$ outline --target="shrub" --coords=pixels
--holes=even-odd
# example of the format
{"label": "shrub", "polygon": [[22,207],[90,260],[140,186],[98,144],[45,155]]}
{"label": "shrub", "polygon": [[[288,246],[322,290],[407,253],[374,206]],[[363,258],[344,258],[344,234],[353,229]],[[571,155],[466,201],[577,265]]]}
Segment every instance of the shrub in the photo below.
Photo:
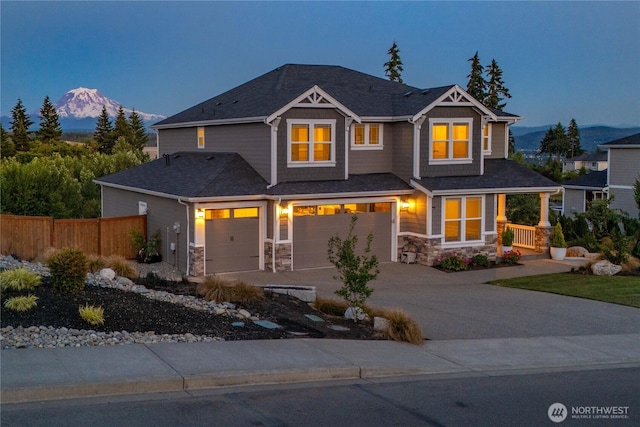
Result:
{"label": "shrub", "polygon": [[502,240],[502,245],[505,246],[512,246],[514,238],[514,231],[510,228],[507,225],[504,230],[503,230],[501,234]]}
{"label": "shrub", "polygon": [[48,265],[50,272],[52,285],[56,288],[66,291],[75,292],[81,290],[84,286],[88,269],[86,257],[83,252],[78,249],[72,248],[65,248],[51,257],[49,260]]}
{"label": "shrub", "polygon": [[335,266],[339,274],[333,278],[339,280],[344,284],[335,293],[345,299],[351,307],[357,307],[362,309],[366,300],[373,293],[373,289],[367,286],[368,282],[376,279],[379,272],[377,255],[369,255],[374,234],[368,233],[363,255],[356,255],[355,250],[358,241],[358,237],[354,232],[355,227],[358,217],[354,214],[351,219],[350,226],[347,236],[343,239],[336,235],[331,237],[328,242],[328,249],[327,253],[329,262]]}
{"label": "shrub", "polygon": [[436,258],[435,264],[439,266],[444,270],[455,271],[467,270],[469,262],[469,260],[465,259],[461,256],[455,252],[445,254],[440,257]]}
{"label": "shrub", "polygon": [[228,287],[227,283],[219,279],[214,276],[207,276],[204,282],[198,284],[196,288],[196,293],[201,296],[206,300],[221,303],[228,300],[228,291],[226,291],[227,287]]}
{"label": "shrub", "polygon": [[138,273],[136,269],[123,257],[119,256],[112,256],[107,259],[108,267],[112,269],[119,276],[128,278],[133,279],[138,277]]}
{"label": "shrub", "polygon": [[159,229],[157,230],[146,240],[143,234],[136,229],[132,229],[129,234],[133,246],[137,253],[136,260],[141,263],[151,263],[160,262],[162,258],[159,252],[161,243],[161,234]]}
{"label": "shrub", "polygon": [[92,305],[79,306],[79,313],[81,318],[93,326],[101,325],[104,324],[104,309],[101,307],[96,307]]}
{"label": "shrub", "polygon": [[15,311],[22,312],[27,311],[36,306],[38,297],[30,294],[26,296],[18,296],[9,298],[5,301],[4,306],[9,309]]}
{"label": "shrub", "polygon": [[345,312],[349,306],[346,301],[341,301],[333,299],[317,297],[313,305],[315,309],[323,313],[334,316],[343,316]]}
{"label": "shrub", "polygon": [[503,262],[510,264],[516,264],[521,258],[521,252],[517,250],[514,250],[510,251],[504,252],[502,258],[503,258]]}
{"label": "shrub", "polygon": [[606,259],[614,264],[621,265],[628,259],[630,254],[629,241],[630,239],[626,237],[618,230],[614,229],[610,236],[610,240],[606,238],[607,243],[603,245],[603,254]]}
{"label": "shrub", "polygon": [[230,297],[230,301],[236,303],[245,303],[256,300],[264,298],[264,293],[263,289],[243,282],[238,282],[229,287]]}
{"label": "shrub", "polygon": [[489,258],[485,255],[481,254],[478,254],[473,256],[471,260],[471,264],[474,266],[484,267],[488,267],[490,266],[490,262]]}
{"label": "shrub", "polygon": [[570,242],[570,246],[579,246],[583,247],[589,251],[589,252],[594,253],[600,252],[600,245],[599,243],[593,234],[588,234],[578,238]]}
{"label": "shrub", "polygon": [[198,284],[196,291],[197,294],[202,296],[205,300],[213,301],[220,303],[226,301],[236,303],[246,303],[255,300],[264,298],[264,293],[263,289],[243,282],[230,283],[219,279],[213,276],[209,276],[203,283]]}
{"label": "shrub", "polygon": [[41,280],[40,276],[23,268],[16,268],[18,269],[6,270],[0,273],[0,289],[17,291],[28,290],[32,289],[40,284]]}
{"label": "shrub", "polygon": [[104,268],[108,266],[107,260],[103,257],[95,255],[91,255],[87,257],[87,261],[88,271],[93,274],[97,273]]}
{"label": "shrub", "polygon": [[398,309],[385,310],[384,316],[388,321],[388,328],[387,333],[391,339],[396,341],[407,342],[418,345],[424,344],[424,339],[422,331],[420,327],[405,311]]}
{"label": "shrub", "polygon": [[562,248],[566,247],[566,244],[563,232],[561,223],[557,222],[552,232],[551,237],[551,246],[553,247]]}

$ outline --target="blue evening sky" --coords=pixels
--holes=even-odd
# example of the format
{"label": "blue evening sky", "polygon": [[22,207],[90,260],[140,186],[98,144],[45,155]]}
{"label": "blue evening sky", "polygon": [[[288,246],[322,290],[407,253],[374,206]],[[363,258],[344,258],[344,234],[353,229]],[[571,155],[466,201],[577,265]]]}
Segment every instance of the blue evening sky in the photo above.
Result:
{"label": "blue evening sky", "polygon": [[640,125],[640,2],[230,2],[197,1],[193,2],[141,1],[137,2],[16,2],[3,0],[0,4],[1,24],[1,113],[7,116],[19,97],[29,111],[39,109],[46,94],[55,102],[67,91],[80,86],[94,88],[123,105],[144,112],[172,115],[286,63],[339,65],[384,78],[383,63],[388,60],[387,51],[395,39],[405,68],[402,77],[407,84],[423,88],[457,83],[465,88],[470,65],[467,61],[477,50],[484,66],[496,59],[503,71],[504,80],[512,95],[505,110],[526,117],[519,125],[532,126],[577,120],[578,124]]}

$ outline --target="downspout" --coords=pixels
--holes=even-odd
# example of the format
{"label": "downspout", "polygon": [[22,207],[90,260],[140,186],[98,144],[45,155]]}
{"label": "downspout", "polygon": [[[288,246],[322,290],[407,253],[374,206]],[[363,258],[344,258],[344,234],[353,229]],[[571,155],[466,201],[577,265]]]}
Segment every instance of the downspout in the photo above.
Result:
{"label": "downspout", "polygon": [[276,271],[276,235],[280,235],[279,213],[278,211],[280,208],[281,198],[279,198],[276,207],[275,205],[274,220],[274,224],[272,244],[272,272],[275,273]]}
{"label": "downspout", "polygon": [[187,245],[186,256],[186,275],[189,276],[190,274],[190,212],[189,205],[178,198],[178,203],[186,207],[187,228],[186,241]]}
{"label": "downspout", "polygon": [[413,146],[414,150],[413,155],[413,176],[418,179],[421,179],[420,172],[420,134],[422,125],[426,119],[426,117],[424,114],[415,120],[411,119],[412,118],[408,119],[409,123],[414,124],[414,137]]}
{"label": "downspout", "polygon": [[277,172],[277,153],[278,131],[278,127],[282,117],[277,117],[270,123],[264,122],[271,127],[271,166],[271,171],[270,184],[266,187],[268,189],[274,186],[278,183]]}

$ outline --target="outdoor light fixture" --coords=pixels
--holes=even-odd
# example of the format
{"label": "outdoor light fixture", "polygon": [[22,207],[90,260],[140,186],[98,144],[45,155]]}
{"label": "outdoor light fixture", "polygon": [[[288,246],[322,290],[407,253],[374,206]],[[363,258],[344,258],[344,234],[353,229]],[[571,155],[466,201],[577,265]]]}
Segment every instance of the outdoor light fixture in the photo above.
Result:
{"label": "outdoor light fixture", "polygon": [[410,205],[409,201],[405,200],[402,200],[401,203],[400,208],[401,206],[401,210],[406,211],[409,209]]}
{"label": "outdoor light fixture", "polygon": [[205,213],[204,209],[196,209],[196,218],[201,219],[205,217]]}
{"label": "outdoor light fixture", "polygon": [[286,207],[281,207],[281,212],[280,210],[281,216],[282,217],[288,217],[289,211],[289,210],[288,206],[284,206]]}

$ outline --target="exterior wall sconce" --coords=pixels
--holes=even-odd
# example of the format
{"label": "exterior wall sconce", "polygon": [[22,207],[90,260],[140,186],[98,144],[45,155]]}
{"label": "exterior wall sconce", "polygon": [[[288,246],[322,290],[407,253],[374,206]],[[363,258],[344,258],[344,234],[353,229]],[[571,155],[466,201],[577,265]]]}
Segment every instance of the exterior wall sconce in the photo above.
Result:
{"label": "exterior wall sconce", "polygon": [[409,207],[410,207],[410,203],[406,200],[402,200],[401,202],[401,206],[400,206],[402,211],[408,211]]}
{"label": "exterior wall sconce", "polygon": [[196,209],[196,218],[199,219],[203,219],[205,216],[205,210],[203,209]]}
{"label": "exterior wall sconce", "polygon": [[415,213],[416,202],[415,199],[408,199],[406,200],[402,200],[400,206],[401,211],[407,212],[410,213]]}
{"label": "exterior wall sconce", "polygon": [[287,206],[282,207],[281,205],[280,210],[280,216],[284,218],[288,217],[289,213],[289,207]]}

